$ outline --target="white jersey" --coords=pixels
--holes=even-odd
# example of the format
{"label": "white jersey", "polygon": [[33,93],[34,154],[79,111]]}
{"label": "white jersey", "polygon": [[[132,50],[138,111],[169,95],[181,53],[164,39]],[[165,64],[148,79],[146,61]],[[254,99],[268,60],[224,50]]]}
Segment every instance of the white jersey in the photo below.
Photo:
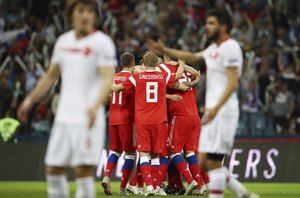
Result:
{"label": "white jersey", "polygon": [[[101,78],[97,72],[97,69],[104,66],[113,67],[117,66],[115,46],[110,37],[100,31],[96,31],[85,37],[80,39],[75,38],[75,30],[70,30],[59,37],[55,45],[53,55],[51,61],[52,64],[58,64],[59,66],[62,78],[61,92],[56,116],[55,121],[57,122],[69,124],[88,124],[88,119],[87,112],[89,107],[95,103],[99,96],[101,91]],[[98,112],[98,116],[104,116],[104,108],[100,107]],[[97,119],[96,124],[99,120],[101,119]]]}
{"label": "white jersey", "polygon": [[[215,42],[212,44],[202,52],[202,54],[205,60],[207,69],[206,90],[205,107],[209,109],[215,107],[220,100],[224,93],[227,85],[228,81],[226,74],[226,67],[238,67],[239,72],[239,76],[241,75],[243,60],[242,52],[238,42],[232,39],[227,39],[218,46]],[[221,108],[220,111],[225,111],[234,113],[239,111],[238,108],[238,99],[235,91]]]}
{"label": "white jersey", "polygon": [[[218,46],[214,43],[202,52],[207,68],[207,73],[206,102],[206,108],[211,108],[215,107],[223,95],[228,84],[228,81],[226,73],[226,67],[238,67],[239,75],[241,75],[243,59],[241,49],[236,40],[228,39]],[[230,154],[233,146],[236,129],[238,125],[239,114],[238,99],[235,91],[228,99],[218,112],[214,119],[210,122],[202,126],[199,142],[199,152],[207,153]]]}

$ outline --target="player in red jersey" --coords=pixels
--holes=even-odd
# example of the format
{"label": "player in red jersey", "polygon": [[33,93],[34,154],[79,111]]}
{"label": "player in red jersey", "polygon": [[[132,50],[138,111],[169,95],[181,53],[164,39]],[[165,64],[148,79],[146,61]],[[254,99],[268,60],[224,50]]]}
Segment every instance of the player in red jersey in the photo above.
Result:
{"label": "player in red jersey", "polygon": [[[155,194],[154,187],[155,189],[155,179],[157,179],[159,170],[159,155],[163,152],[165,145],[164,140],[166,139],[167,129],[167,117],[166,94],[166,88],[179,88],[179,83],[174,81],[182,76],[184,62],[181,61],[176,74],[171,74],[154,71],[157,64],[157,57],[153,52],[149,52],[144,55],[143,62],[146,68],[144,72],[137,74],[135,74],[128,78],[124,84],[111,86],[113,91],[121,91],[125,89],[135,89],[135,118],[137,137],[137,149],[140,155],[140,166],[143,177],[147,186],[145,193],[145,196],[150,196]],[[150,165],[149,156],[151,154],[152,167]],[[183,90],[186,91],[187,87]],[[195,180],[194,183],[198,183]]]}
{"label": "player in red jersey", "polygon": [[[192,89],[186,92],[180,92],[173,90],[168,90],[167,93],[172,95],[176,94],[182,97],[182,101],[174,102],[168,99],[168,104],[170,117],[169,128],[169,141],[171,162],[186,179],[189,182],[196,179],[199,187],[191,192],[196,195],[200,195],[204,193],[206,189],[202,180],[201,176],[203,174],[198,164],[198,161],[195,152],[197,152],[198,146],[198,141],[200,134],[201,125],[200,118],[198,114],[198,109],[196,101],[196,89],[192,88]],[[192,79],[197,77],[198,73],[196,70],[188,66],[185,66],[185,71],[180,79],[178,79],[178,82],[183,83],[188,83],[192,81]],[[159,65],[170,72],[176,72],[177,67],[174,63],[174,61],[170,61],[169,57],[166,54],[164,57],[165,63]],[[181,155],[182,148],[185,150],[186,160],[189,166],[189,170],[186,169],[187,165]]]}
{"label": "player in red jersey", "polygon": [[[119,92],[112,92],[110,98],[110,109],[109,122],[110,144],[110,154],[107,161],[106,168],[102,182],[102,186],[106,195],[112,195],[112,192],[110,188],[110,176],[116,165],[119,158],[123,151],[125,151],[125,161],[122,170],[122,177],[120,185],[120,189],[119,194],[126,195],[127,193],[125,189],[127,183],[134,165],[135,156],[134,139],[133,133],[134,113],[134,90],[126,90]],[[121,72],[115,74],[113,83],[117,84],[121,84],[125,82],[132,74],[133,69],[135,64],[135,56],[131,53],[126,52],[121,55],[120,62],[123,68]]]}

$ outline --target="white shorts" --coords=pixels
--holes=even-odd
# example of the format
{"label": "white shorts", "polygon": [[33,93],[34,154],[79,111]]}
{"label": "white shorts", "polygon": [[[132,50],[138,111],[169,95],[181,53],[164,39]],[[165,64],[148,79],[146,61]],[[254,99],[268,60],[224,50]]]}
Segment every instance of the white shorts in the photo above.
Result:
{"label": "white shorts", "polygon": [[218,112],[217,116],[212,120],[213,121],[202,126],[201,132],[199,140],[199,146],[198,151],[204,153],[225,154],[229,155],[230,154],[233,147],[236,130],[238,125],[239,113]]}
{"label": "white shorts", "polygon": [[99,164],[100,159],[102,151],[104,145],[105,133],[105,124],[96,124],[91,130],[86,126],[73,124],[75,125],[67,124],[55,123],[52,129],[46,152],[45,163],[47,166],[70,167],[75,167],[81,165],[90,165],[95,166]]}

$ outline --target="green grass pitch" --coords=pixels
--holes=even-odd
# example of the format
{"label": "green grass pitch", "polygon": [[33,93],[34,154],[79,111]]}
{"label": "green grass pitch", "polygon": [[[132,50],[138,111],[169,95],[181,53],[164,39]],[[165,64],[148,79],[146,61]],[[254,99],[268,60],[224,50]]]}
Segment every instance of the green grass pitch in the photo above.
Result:
{"label": "green grass pitch", "polygon": [[[46,182],[29,182],[23,181],[25,182],[0,182],[0,198],[43,198],[47,197],[46,190],[46,186],[47,186]],[[296,183],[246,183],[245,185],[248,189],[261,195],[262,198],[266,197],[273,198],[300,198],[300,183],[294,184]],[[113,182],[111,183],[114,195],[109,198],[119,197],[118,190],[119,182]],[[98,180],[97,185],[97,197],[104,197],[107,196],[103,193]],[[75,189],[75,183],[70,181],[71,197],[74,197]],[[232,198],[237,197],[228,191],[226,191],[225,197]],[[138,197],[136,196],[125,196],[128,197]],[[170,197],[179,197],[177,196],[167,196]],[[201,197],[207,197],[206,195]]]}

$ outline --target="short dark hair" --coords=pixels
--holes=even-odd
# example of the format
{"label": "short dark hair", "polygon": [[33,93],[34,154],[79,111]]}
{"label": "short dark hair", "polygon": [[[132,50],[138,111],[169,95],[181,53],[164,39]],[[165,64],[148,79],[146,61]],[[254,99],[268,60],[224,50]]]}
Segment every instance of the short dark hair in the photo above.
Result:
{"label": "short dark hair", "polygon": [[129,52],[126,52],[122,54],[120,58],[120,63],[122,67],[128,67],[133,66],[131,65],[135,63],[135,58],[133,54]]}
{"label": "short dark hair", "polygon": [[229,34],[231,31],[233,26],[233,22],[231,17],[227,11],[225,10],[215,9],[213,9],[208,12],[207,17],[208,17],[212,16],[217,18],[218,22],[222,25],[226,25],[227,27],[227,33]]}
{"label": "short dark hair", "polygon": [[96,0],[70,0],[66,7],[65,13],[67,20],[71,25],[72,21],[72,17],[75,7],[79,4],[87,5],[92,7],[94,12],[95,12],[96,18],[96,22],[95,26],[98,26],[100,23],[99,13],[98,6]]}

